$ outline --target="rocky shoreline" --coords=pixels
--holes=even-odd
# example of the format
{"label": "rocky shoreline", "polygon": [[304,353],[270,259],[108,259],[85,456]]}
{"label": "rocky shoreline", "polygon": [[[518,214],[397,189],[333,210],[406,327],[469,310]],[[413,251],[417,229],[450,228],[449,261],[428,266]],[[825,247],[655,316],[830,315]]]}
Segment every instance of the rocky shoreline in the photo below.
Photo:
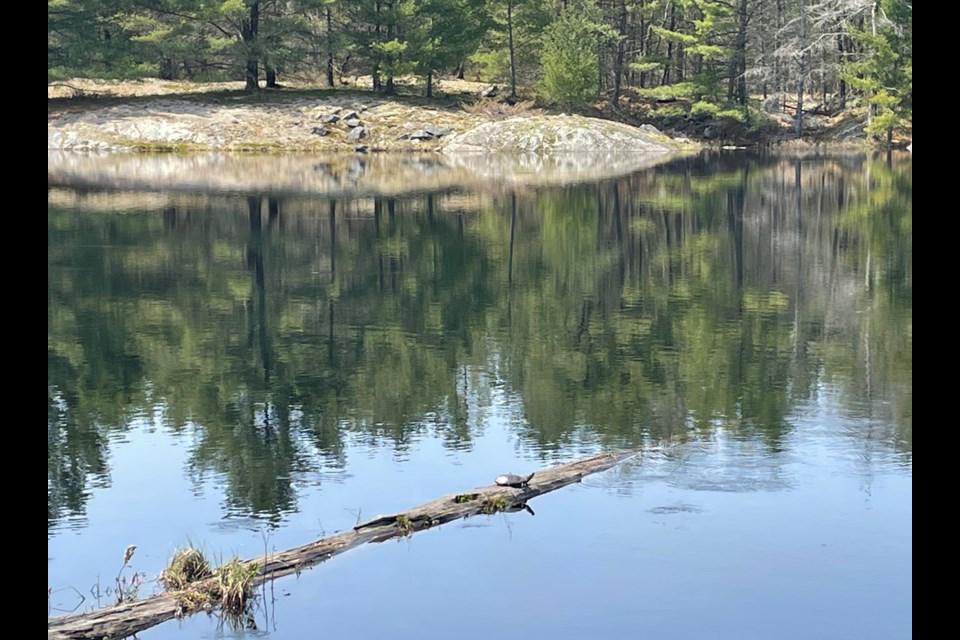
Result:
{"label": "rocky shoreline", "polygon": [[48,118],[48,150],[97,151],[290,151],[303,152],[369,150],[435,150],[444,136],[467,130],[483,122],[483,118],[455,110],[407,105],[383,99],[346,96],[318,99],[297,99],[271,104],[243,103],[233,104],[216,100],[160,97],[60,113]]}
{"label": "rocky shoreline", "polygon": [[672,138],[649,126],[636,127],[608,120],[572,115],[542,115],[534,110],[504,118],[466,113],[461,110],[414,106],[378,99],[298,99],[281,104],[261,105],[231,105],[159,98],[131,104],[122,104],[62,114],[48,120],[48,151],[113,152],[152,151],[285,152],[320,152],[443,151],[459,154],[475,152],[512,153],[607,153],[612,151],[660,154],[694,146],[689,140]]}
{"label": "rocky shoreline", "polygon": [[[463,87],[459,93],[430,100],[408,95],[387,98],[366,90],[297,88],[248,94],[229,82],[212,85],[167,85],[150,81],[111,83],[100,81],[74,81],[72,98],[48,94],[48,150],[114,152],[146,151],[307,152],[381,151],[434,152],[451,145],[453,140],[480,127],[523,118],[551,119],[530,103],[510,105],[490,99],[478,99],[476,87]],[[601,149],[604,142],[647,149],[673,148],[668,139],[654,139],[632,127],[598,119],[571,119],[566,121],[539,122],[538,126],[566,131],[573,129],[594,131],[593,147]],[[551,136],[527,137],[515,149],[497,148],[502,151],[540,151]],[[462,141],[459,150],[478,143],[477,135]]]}
{"label": "rocky shoreline", "polygon": [[637,118],[623,112],[607,113],[602,104],[592,118],[575,115],[548,115],[531,102],[512,105],[478,97],[475,86],[428,101],[411,95],[386,98],[366,90],[298,88],[249,94],[238,89],[239,83],[167,86],[155,81],[116,83],[85,81],[70,97],[58,96],[48,88],[48,150],[90,152],[183,152],[206,151],[269,153],[415,152],[451,152],[492,151],[500,153],[615,151],[661,152],[680,149],[691,150],[703,145],[782,145],[806,151],[824,143],[851,148],[866,148],[861,124],[849,118],[830,127],[812,120],[814,134],[802,141],[790,140],[789,126],[772,124],[761,134],[734,121],[715,121]]}

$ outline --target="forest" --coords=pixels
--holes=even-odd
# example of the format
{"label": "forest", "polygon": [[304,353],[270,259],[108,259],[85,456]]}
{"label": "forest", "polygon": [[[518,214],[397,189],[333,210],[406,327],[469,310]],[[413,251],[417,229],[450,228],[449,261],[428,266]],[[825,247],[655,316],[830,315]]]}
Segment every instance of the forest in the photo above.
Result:
{"label": "forest", "polygon": [[657,104],[661,115],[724,117],[748,123],[763,111],[791,114],[799,136],[805,114],[833,115],[852,110],[865,114],[867,135],[889,145],[896,135],[909,137],[912,126],[912,4],[907,0],[48,0],[48,83],[63,83],[75,78],[127,79],[148,77],[193,82],[243,80],[248,91],[282,87],[281,81],[338,87],[368,76],[373,90],[388,97],[412,77],[424,96],[433,97],[439,78],[458,78],[500,85],[502,100],[533,99],[544,105],[587,105],[603,99],[615,111],[625,101],[636,98]]}

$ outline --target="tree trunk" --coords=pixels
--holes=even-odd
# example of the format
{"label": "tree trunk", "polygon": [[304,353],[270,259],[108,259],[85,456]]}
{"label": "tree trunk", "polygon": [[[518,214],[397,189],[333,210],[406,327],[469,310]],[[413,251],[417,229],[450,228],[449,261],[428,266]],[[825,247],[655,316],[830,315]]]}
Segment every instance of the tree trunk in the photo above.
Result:
{"label": "tree trunk", "polygon": [[160,80],[174,80],[175,78],[173,62],[170,58],[165,58],[160,61],[158,76]]}
{"label": "tree trunk", "polygon": [[619,36],[614,64],[614,90],[613,103],[615,108],[619,106],[619,100],[620,96],[627,35],[627,12],[625,0],[619,0],[619,5],[618,26]]}
{"label": "tree trunk", "polygon": [[[645,3],[641,1],[640,8],[639,37],[640,55],[644,56],[647,55],[650,49],[650,40],[652,37],[652,33],[648,33],[647,25],[643,11]],[[645,89],[648,75],[647,71],[639,73],[638,86]]]}
{"label": "tree trunk", "polygon": [[[785,111],[785,104],[783,76],[779,57],[774,56],[774,90],[778,97],[779,107],[781,111]],[[774,51],[779,51],[781,44],[780,40],[783,23],[783,11],[782,0],[777,0],[776,5],[776,25],[774,41]]]}
{"label": "tree trunk", "polygon": [[249,17],[241,20],[241,37],[246,49],[245,90],[250,91],[259,91],[259,77],[258,73],[259,57],[257,52],[259,28],[259,1],[251,3]]}
{"label": "tree trunk", "polygon": [[[393,5],[392,2],[388,4],[390,8],[390,20],[386,26],[386,41],[389,42],[394,39],[396,26],[393,11]],[[386,79],[384,90],[384,94],[389,95],[395,95],[396,91],[395,90],[394,78],[391,73]],[[386,60],[388,67],[391,66],[394,61],[393,56],[387,56]]]}
{"label": "tree trunk", "polygon": [[[666,85],[670,84],[671,78],[670,70],[673,63],[673,43],[668,40],[667,47],[666,61],[661,79],[661,85]],[[670,22],[669,31],[674,31],[676,26],[675,21],[675,5],[671,2],[670,11]]]}
{"label": "tree trunk", "polygon": [[685,48],[683,44],[678,44],[676,48],[676,82],[680,83],[685,80],[686,54]]}
{"label": "tree trunk", "polygon": [[426,88],[425,97],[429,98],[433,98],[433,71],[428,72],[426,79]]}
{"label": "tree trunk", "polygon": [[334,74],[333,32],[332,27],[332,13],[331,8],[327,5],[325,12],[326,21],[327,49],[326,76],[327,82],[329,87],[335,87]]}
{"label": "tree trunk", "polygon": [[[761,84],[762,99],[765,100],[768,98],[768,74],[764,73]],[[760,55],[761,59],[766,59],[766,43],[764,39],[760,39]]]}
{"label": "tree trunk", "polygon": [[[867,127],[871,126],[875,112],[875,106],[873,100],[873,91],[868,88],[867,91],[867,103],[868,107],[867,114]],[[876,3],[873,3],[871,7],[871,33],[873,37],[876,37]]]}
{"label": "tree trunk", "polygon": [[728,87],[728,101],[736,101],[740,106],[745,106],[747,102],[746,80],[745,76],[746,68],[746,34],[748,23],[747,0],[739,0],[737,10],[737,30],[733,54],[730,67],[730,75]]}
{"label": "tree trunk", "polygon": [[[846,108],[847,90],[847,84],[841,75],[839,79],[837,108],[841,110]],[[842,34],[837,36],[838,57],[841,65],[844,60],[844,40],[845,36]]]}
{"label": "tree trunk", "polygon": [[510,85],[511,87],[510,98],[516,98],[516,78],[515,55],[513,32],[513,16],[512,12],[513,6],[513,0],[507,0],[507,16],[508,38],[510,73]]}
{"label": "tree trunk", "polygon": [[[373,91],[379,92],[381,88],[380,71],[380,53],[373,57],[372,84]],[[375,7],[375,11],[376,19],[375,26],[376,42],[381,42],[381,23],[380,19],[381,7],[381,2],[376,2]]]}
{"label": "tree trunk", "polygon": [[803,61],[803,55],[801,55],[801,60],[799,64],[800,72],[799,72],[797,104],[795,116],[795,130],[797,138],[802,137],[803,131],[803,96],[805,88],[804,78],[805,72],[805,65]]}
{"label": "tree trunk", "polygon": [[803,129],[803,98],[805,85],[806,65],[807,32],[806,13],[806,0],[800,0],[800,16],[801,36],[800,40],[801,52],[798,61],[799,70],[798,79],[798,92],[797,107],[795,117],[795,130],[798,138],[802,137]]}
{"label": "tree trunk", "polygon": [[595,46],[596,46],[598,64],[597,67],[597,98],[602,95],[604,86],[604,70],[603,57],[604,59],[601,43],[601,36],[598,34]]}

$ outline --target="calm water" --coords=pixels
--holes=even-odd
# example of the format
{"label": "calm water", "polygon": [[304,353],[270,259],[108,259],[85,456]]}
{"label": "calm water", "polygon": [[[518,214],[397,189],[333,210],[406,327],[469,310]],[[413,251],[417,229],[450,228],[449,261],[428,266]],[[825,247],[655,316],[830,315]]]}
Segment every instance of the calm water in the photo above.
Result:
{"label": "calm water", "polygon": [[601,450],[640,446],[642,455],[610,471],[530,502],[535,512],[474,517],[397,541],[362,547],[296,576],[267,585],[254,611],[256,630],[240,630],[203,614],[142,632],[140,639],[353,637],[486,638],[508,634],[522,638],[638,637],[692,639],[905,639],[912,635],[912,160],[910,155],[792,159],[716,152],[592,184],[554,188],[500,185],[384,198],[157,191],[137,192],[60,187],[48,189],[48,574],[50,615],[107,605],[128,544],[138,548],[123,576],[143,574],[145,595],[176,548],[192,541],[216,558],[248,557],[293,546],[442,495],[490,483],[501,472],[525,472]]}

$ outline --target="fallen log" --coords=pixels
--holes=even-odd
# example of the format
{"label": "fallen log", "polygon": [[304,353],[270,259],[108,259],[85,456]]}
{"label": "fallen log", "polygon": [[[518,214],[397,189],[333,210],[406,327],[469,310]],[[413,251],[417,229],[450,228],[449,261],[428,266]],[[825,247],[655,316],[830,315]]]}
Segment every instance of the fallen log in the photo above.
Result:
{"label": "fallen log", "polygon": [[[516,487],[492,485],[457,494],[450,494],[400,513],[380,516],[358,524],[352,529],[291,549],[262,556],[245,561],[247,565],[256,564],[258,571],[253,586],[306,569],[357,546],[370,542],[381,542],[392,538],[405,536],[455,520],[478,514],[488,514],[525,508],[528,500],[579,481],[585,476],[606,470],[636,454],[632,452],[614,452],[590,457],[536,471],[524,486]],[[184,590],[165,592],[140,600],[124,602],[114,606],[90,612],[48,619],[48,640],[96,640],[123,638],[171,619],[193,613],[185,608],[183,596],[188,589],[204,589],[211,579],[192,584]]]}

